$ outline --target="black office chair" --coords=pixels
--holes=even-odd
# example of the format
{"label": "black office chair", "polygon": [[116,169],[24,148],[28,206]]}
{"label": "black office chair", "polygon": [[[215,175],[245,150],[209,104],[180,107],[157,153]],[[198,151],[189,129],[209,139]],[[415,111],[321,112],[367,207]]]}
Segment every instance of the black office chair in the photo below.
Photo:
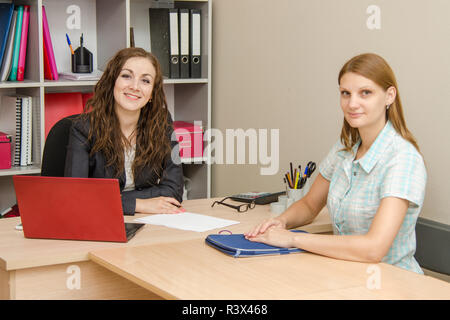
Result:
{"label": "black office chair", "polygon": [[61,119],[50,130],[45,143],[43,154],[41,169],[41,176],[63,177],[64,175],[66,154],[70,131],[72,125],[73,119],[80,115],[76,114]]}
{"label": "black office chair", "polygon": [[420,266],[426,269],[448,276],[450,275],[450,252],[449,248],[450,242],[450,226],[446,224],[441,223],[431,220],[419,217],[416,226],[416,250],[415,257]]}

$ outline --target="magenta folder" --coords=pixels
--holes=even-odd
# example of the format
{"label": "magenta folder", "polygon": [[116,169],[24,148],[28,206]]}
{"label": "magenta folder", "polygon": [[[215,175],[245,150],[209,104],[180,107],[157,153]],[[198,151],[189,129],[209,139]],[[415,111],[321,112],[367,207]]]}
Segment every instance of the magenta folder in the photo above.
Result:
{"label": "magenta folder", "polygon": [[48,59],[50,66],[50,70],[52,74],[54,80],[58,80],[58,75],[55,58],[51,39],[50,34],[47,18],[45,8],[46,7],[42,6],[43,14],[43,32],[44,44],[46,51],[48,55]]}
{"label": "magenta folder", "polygon": [[26,56],[27,43],[29,23],[30,13],[30,7],[29,5],[25,5],[24,7],[22,25],[21,37],[20,46],[18,66],[17,81],[23,81],[24,79],[25,66]]}

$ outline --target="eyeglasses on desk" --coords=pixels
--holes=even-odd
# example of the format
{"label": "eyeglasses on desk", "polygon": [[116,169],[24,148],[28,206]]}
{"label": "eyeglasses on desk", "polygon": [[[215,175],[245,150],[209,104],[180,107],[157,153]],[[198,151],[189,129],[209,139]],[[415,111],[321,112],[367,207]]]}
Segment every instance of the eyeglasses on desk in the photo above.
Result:
{"label": "eyeglasses on desk", "polygon": [[226,200],[231,198],[230,197],[226,197],[219,201],[214,201],[214,203],[210,206],[213,207],[217,204],[223,205],[234,209],[241,213],[246,212],[250,209],[253,209],[256,205],[254,201],[240,205],[234,205],[227,203],[223,202]]}

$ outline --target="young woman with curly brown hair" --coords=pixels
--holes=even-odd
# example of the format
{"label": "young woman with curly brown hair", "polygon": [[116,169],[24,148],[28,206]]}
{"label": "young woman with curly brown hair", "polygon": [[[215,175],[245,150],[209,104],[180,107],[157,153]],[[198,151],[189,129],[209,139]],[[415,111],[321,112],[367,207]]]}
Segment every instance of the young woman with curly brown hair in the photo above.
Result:
{"label": "young woman with curly brown hair", "polygon": [[124,214],[145,213],[178,213],[184,211],[180,203],[182,199],[183,185],[182,167],[179,159],[171,159],[179,155],[172,149],[178,150],[176,139],[172,139],[173,128],[163,88],[163,79],[158,61],[152,54],[140,48],[127,48],[119,51],[109,62],[101,78],[95,86],[93,97],[87,101],[84,112],[74,122],[70,135],[65,168],[65,176],[75,177],[114,178],[119,179]]}

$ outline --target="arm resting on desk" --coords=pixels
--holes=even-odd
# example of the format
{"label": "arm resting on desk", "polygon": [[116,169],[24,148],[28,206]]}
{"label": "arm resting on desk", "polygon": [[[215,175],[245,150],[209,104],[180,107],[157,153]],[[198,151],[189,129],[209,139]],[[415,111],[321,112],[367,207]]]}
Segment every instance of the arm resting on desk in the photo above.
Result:
{"label": "arm resting on desk", "polygon": [[150,199],[154,199],[158,197],[166,197],[175,199],[177,202],[169,200],[169,202],[176,204],[178,206],[182,202],[183,184],[183,174],[181,164],[177,165],[173,163],[169,156],[165,163],[165,167],[163,172],[163,176],[158,185],[147,188],[143,188],[140,190],[136,190],[123,192],[122,197],[125,212],[135,212],[148,213],[146,200]]}
{"label": "arm resting on desk", "polygon": [[302,234],[294,234],[282,228],[270,228],[264,233],[258,235],[249,240],[263,242],[272,245],[286,247],[297,247],[318,254],[338,259],[362,262],[377,263],[386,255],[394,240],[400,228],[407,211],[409,202],[403,199],[392,197],[382,198],[380,206],[368,232],[363,235],[334,235]]}
{"label": "arm resting on desk", "polygon": [[245,233],[246,238],[249,239],[265,232],[271,227],[279,227],[287,229],[291,229],[310,224],[317,216],[324,206],[325,206],[328,192],[329,182],[319,174],[315,180],[309,192],[300,200],[291,205],[283,214],[278,217],[269,219],[264,221],[249,231]]}

